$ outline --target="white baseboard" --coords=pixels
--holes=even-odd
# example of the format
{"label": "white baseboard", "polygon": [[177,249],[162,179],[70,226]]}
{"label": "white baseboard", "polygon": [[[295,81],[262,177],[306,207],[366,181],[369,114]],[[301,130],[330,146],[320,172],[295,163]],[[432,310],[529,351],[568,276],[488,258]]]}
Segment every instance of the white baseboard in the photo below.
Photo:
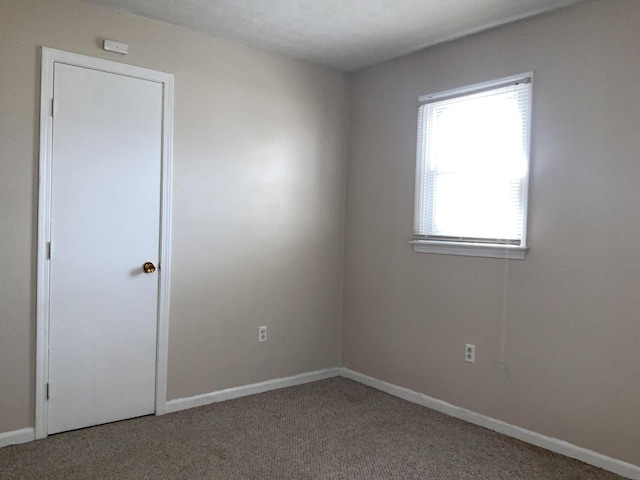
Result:
{"label": "white baseboard", "polygon": [[171,400],[166,403],[166,413],[170,413],[182,410],[201,406],[213,403],[241,397],[265,392],[277,389],[299,385],[339,376],[341,369],[338,367],[300,374],[289,377],[275,379],[253,384],[217,391],[210,393],[190,397]]}
{"label": "white baseboard", "polygon": [[0,433],[0,448],[11,445],[25,443],[35,440],[35,429],[31,427],[18,430]]}
{"label": "white baseboard", "polygon": [[[546,436],[451,404],[447,402],[356,372],[347,368],[336,367],[223,390],[191,397],[171,400],[166,403],[166,412],[170,413],[222,401],[317,381],[338,376],[342,376],[403,399],[426,407],[445,414],[531,444],[584,462],[633,480],[640,480],[640,467],[626,462],[609,457],[555,438]],[[25,428],[0,434],[0,447],[29,442],[35,440],[35,428]]]}
{"label": "white baseboard", "polygon": [[640,467],[620,460],[615,459],[561,440],[543,435],[451,404],[405,388],[388,383],[343,367],[340,374],[342,376],[406,400],[473,424],[481,426],[528,443],[581,461],[633,480],[640,480]]}

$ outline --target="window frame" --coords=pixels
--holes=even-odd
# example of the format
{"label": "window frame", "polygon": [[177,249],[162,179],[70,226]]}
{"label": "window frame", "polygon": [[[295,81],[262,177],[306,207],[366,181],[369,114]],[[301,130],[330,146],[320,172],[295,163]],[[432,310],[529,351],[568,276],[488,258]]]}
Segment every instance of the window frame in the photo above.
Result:
{"label": "window frame", "polygon": [[[531,155],[530,155],[533,79],[533,71],[519,74],[420,96],[418,100],[418,122],[417,137],[414,217],[414,231],[410,242],[415,252],[482,257],[516,259],[524,260],[528,251],[527,236],[528,212],[528,197]],[[519,244],[512,241],[499,242],[492,239],[479,239],[460,237],[437,237],[417,233],[417,226],[422,220],[419,216],[422,212],[421,203],[426,193],[426,187],[423,183],[426,166],[426,134],[427,122],[422,122],[420,109],[422,105],[438,102],[489,91],[511,85],[516,85],[522,83],[529,83],[527,103],[525,135],[525,156],[526,163],[521,194],[522,200],[522,232]]]}

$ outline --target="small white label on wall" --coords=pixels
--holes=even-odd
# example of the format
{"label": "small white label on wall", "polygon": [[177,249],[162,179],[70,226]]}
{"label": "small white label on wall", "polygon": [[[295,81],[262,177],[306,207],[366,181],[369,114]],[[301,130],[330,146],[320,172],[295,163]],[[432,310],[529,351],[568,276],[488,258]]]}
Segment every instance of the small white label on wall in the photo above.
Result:
{"label": "small white label on wall", "polygon": [[111,40],[105,39],[103,46],[104,50],[121,54],[126,55],[128,52],[128,44],[123,43]]}

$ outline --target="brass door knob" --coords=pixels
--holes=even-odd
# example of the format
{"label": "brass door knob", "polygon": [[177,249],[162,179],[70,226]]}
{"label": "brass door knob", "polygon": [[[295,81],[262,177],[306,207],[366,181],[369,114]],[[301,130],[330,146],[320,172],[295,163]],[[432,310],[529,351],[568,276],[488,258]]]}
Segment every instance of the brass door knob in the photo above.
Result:
{"label": "brass door knob", "polygon": [[152,262],[145,262],[142,267],[144,272],[148,274],[151,273],[155,272],[156,268]]}

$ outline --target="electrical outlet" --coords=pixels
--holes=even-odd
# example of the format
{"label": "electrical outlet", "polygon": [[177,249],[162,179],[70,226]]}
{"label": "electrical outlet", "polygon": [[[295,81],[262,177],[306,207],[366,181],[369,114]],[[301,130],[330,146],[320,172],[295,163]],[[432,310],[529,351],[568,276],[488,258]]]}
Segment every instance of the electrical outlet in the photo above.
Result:
{"label": "electrical outlet", "polygon": [[475,345],[470,344],[466,344],[465,347],[465,362],[471,363],[475,363],[475,349],[476,349]]}
{"label": "electrical outlet", "polygon": [[261,342],[266,342],[267,340],[267,326],[260,326],[259,329],[258,341]]}

